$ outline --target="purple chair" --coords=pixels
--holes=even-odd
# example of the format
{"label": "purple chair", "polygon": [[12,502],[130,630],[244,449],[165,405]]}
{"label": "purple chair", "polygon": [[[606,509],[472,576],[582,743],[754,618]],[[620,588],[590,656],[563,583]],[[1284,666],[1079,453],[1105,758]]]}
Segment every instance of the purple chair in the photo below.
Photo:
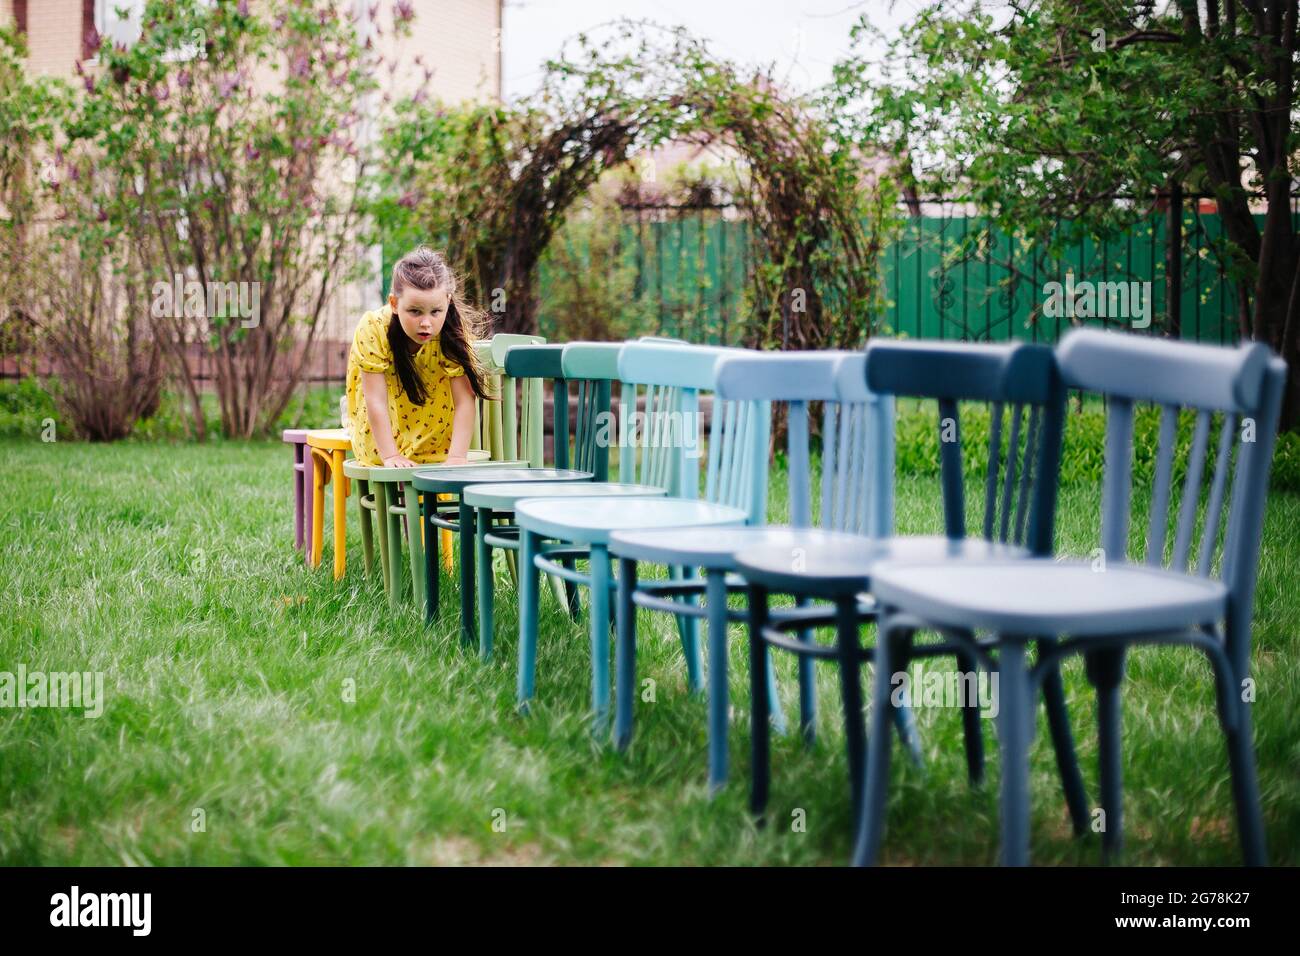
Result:
{"label": "purple chair", "polygon": [[304,551],[305,559],[309,561],[313,514],[313,492],[312,477],[306,452],[307,429],[287,429],[282,432],[282,440],[293,446],[294,522],[294,541],[296,549]]}

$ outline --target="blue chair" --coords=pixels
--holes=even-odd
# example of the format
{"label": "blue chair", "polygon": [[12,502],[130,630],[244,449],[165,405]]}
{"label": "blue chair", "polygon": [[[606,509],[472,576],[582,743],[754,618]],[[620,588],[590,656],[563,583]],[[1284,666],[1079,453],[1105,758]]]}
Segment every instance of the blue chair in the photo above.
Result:
{"label": "blue chair", "polygon": [[[537,569],[591,589],[589,621],[592,663],[592,697],[596,729],[603,728],[609,706],[609,590],[613,587],[608,546],[612,531],[653,527],[737,525],[761,520],[766,487],[766,453],[771,406],[764,402],[715,403],[712,414],[728,418],[723,443],[711,445],[706,499],[699,501],[699,393],[715,389],[717,359],[743,351],[654,340],[625,344],[618,358],[620,380],[618,435],[608,435],[619,448],[620,485],[653,489],[657,496],[607,500],[570,496],[519,500],[515,509],[521,543],[519,705],[525,711],[534,692],[537,631]],[[703,689],[696,619],[682,615],[678,622],[692,690]],[[572,571],[555,562],[558,557],[587,557],[589,573]],[[725,484],[717,480],[724,461],[732,469]],[[687,575],[687,569],[674,568],[675,577]],[[641,420],[647,427],[632,427]]]}
{"label": "blue chair", "polygon": [[[424,520],[430,532],[439,527],[459,534],[461,631],[463,645],[473,641],[476,594],[480,621],[478,632],[481,655],[490,656],[493,595],[491,564],[493,548],[505,549],[511,560],[517,547],[516,530],[508,524],[492,526],[494,521],[508,521],[508,511],[498,503],[498,514],[476,501],[466,500],[464,492],[470,485],[490,483],[547,483],[575,481],[605,481],[608,475],[608,450],[596,442],[597,428],[609,409],[610,381],[617,376],[617,356],[622,345],[610,343],[571,343],[564,345],[523,343],[499,351],[497,358],[505,377],[501,383],[503,414],[492,413],[504,423],[491,434],[506,434],[508,448],[529,446],[530,459],[507,464],[521,466],[479,475],[460,472],[418,474],[415,485],[425,496]],[[553,468],[543,468],[542,383],[549,379],[553,382],[554,408]],[[432,620],[438,608],[437,567],[430,569],[426,589],[426,620]],[[515,421],[535,421],[526,431],[536,437],[509,444]],[[515,382],[532,413],[518,417],[513,411]],[[577,389],[577,415],[571,428],[570,385]],[[576,616],[576,593],[560,594]],[[438,501],[438,494],[454,499]],[[570,356],[566,373],[564,355]]]}
{"label": "blue chair", "polygon": [[[629,744],[632,730],[635,678],[635,607],[706,617],[708,638],[709,782],[714,792],[724,784],[728,773],[728,719],[727,624],[748,619],[745,609],[728,610],[728,591],[744,591],[744,580],[734,577],[735,553],[763,547],[790,548],[808,544],[812,518],[809,404],[823,403],[822,440],[828,452],[821,496],[821,528],[877,538],[892,531],[893,400],[872,395],[866,387],[864,354],[825,351],[745,354],[722,357],[717,366],[715,399],[725,411],[712,420],[709,481],[721,488],[752,479],[766,480],[767,446],[750,448],[742,437],[730,445],[732,452],[755,453],[754,461],[729,457],[726,433],[746,427],[729,416],[732,409],[751,403],[788,402],[789,526],[766,526],[762,512],[753,525],[722,530],[659,529],[615,532],[610,539],[610,554],[618,560],[616,704],[615,737],[620,750]],[[799,661],[801,729],[811,742],[815,717],[815,690],[812,659],[803,656]],[[702,569],[706,581],[638,581],[638,561]],[[775,677],[769,665],[762,690],[775,703]],[[683,605],[680,599],[704,592],[707,606]],[[811,640],[811,631],[803,630],[802,639]]]}
{"label": "blue chair", "polygon": [[[861,811],[865,740],[860,670],[863,663],[877,659],[878,648],[860,646],[859,625],[876,621],[877,611],[870,570],[875,562],[887,558],[988,560],[1050,553],[1064,398],[1050,348],[1034,346],[871,341],[865,355],[866,384],[875,394],[937,400],[941,491],[944,520],[943,534],[801,544],[803,562],[792,567],[791,548],[752,549],[737,555],[737,570],[750,584],[750,668],[763,668],[771,647],[838,663],[845,718],[852,803],[855,814]],[[1044,679],[1044,696],[1066,797],[1076,832],[1082,832],[1088,821],[1087,802],[1077,765],[1059,672],[1051,671]],[[991,411],[983,495],[983,516],[968,515],[958,402],[990,403]],[[834,609],[816,623],[835,627],[835,644],[809,644],[788,636],[792,623],[773,620],[767,604],[773,591],[831,601]],[[769,733],[764,694],[753,695],[751,810],[760,817],[766,809],[769,784]],[[979,706],[961,707],[968,772],[972,784],[983,780],[984,758]],[[908,659],[890,661],[892,672],[904,671],[909,658],[954,655],[962,672],[975,670],[975,654],[963,643],[913,647]],[[915,748],[907,723],[894,719],[906,743]],[[873,734],[890,735],[890,724],[873,725]],[[968,536],[968,525],[981,530],[979,537]]]}
{"label": "blue chair", "polygon": [[[1252,609],[1269,472],[1287,366],[1258,343],[1227,349],[1082,329],[1067,335],[1058,350],[1059,365],[1065,385],[1106,396],[1108,412],[1100,533],[1103,563],[1004,558],[969,564],[883,563],[873,570],[873,590],[882,607],[866,790],[854,862],[874,862],[883,830],[890,747],[877,728],[890,702],[884,676],[908,655],[909,635],[920,627],[952,631],[999,679],[999,729],[1002,765],[1001,819],[1003,864],[1027,864],[1029,841],[1028,750],[1033,732],[1032,693],[1067,654],[1082,654],[1098,700],[1098,731],[1104,854],[1110,858],[1122,848],[1122,792],[1120,758],[1120,686],[1127,647],[1140,644],[1187,645],[1205,652],[1215,671],[1219,716],[1226,737],[1241,844],[1247,864],[1263,865],[1266,855],[1248,707],[1241,690],[1249,675]],[[1143,555],[1129,556],[1134,405],[1143,400],[1161,405],[1161,421]],[[1195,425],[1172,542],[1169,537],[1178,423],[1184,413],[1194,414]],[[1065,636],[1027,665],[1026,642],[1036,635]],[[1202,485],[1214,417],[1220,419],[1210,485]],[[972,630],[990,635],[974,642]]]}

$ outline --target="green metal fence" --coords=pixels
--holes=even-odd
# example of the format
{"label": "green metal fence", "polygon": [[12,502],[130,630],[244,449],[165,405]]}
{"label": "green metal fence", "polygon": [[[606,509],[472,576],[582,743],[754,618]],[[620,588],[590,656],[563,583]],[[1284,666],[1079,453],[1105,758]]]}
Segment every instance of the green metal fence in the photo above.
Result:
{"label": "green metal fence", "polygon": [[[1221,264],[1223,233],[1220,215],[1204,209],[1202,197],[1184,197],[1179,218],[1160,211],[1108,243],[1084,238],[1056,256],[1019,238],[995,232],[991,245],[964,256],[957,253],[984,221],[960,214],[957,203],[925,204],[936,212],[908,220],[883,257],[884,301],[880,314],[870,317],[871,332],[944,339],[1055,341],[1072,322],[1068,304],[1052,310],[1052,281],[1078,289],[1087,281],[1100,293],[1097,310],[1121,314],[1093,315],[1095,324],[1174,334],[1199,341],[1234,342],[1238,337],[1240,289]],[[634,294],[651,318],[643,332],[678,336],[692,341],[737,344],[744,335],[740,320],[750,288],[751,248],[749,223],[724,209],[695,207],[649,218],[632,209],[621,233],[620,267],[635,270]],[[560,279],[542,270],[542,334],[548,325],[546,288]],[[1123,282],[1147,307],[1141,310],[1132,299],[1115,300],[1115,284]],[[1175,303],[1170,294],[1171,267],[1178,293]]]}

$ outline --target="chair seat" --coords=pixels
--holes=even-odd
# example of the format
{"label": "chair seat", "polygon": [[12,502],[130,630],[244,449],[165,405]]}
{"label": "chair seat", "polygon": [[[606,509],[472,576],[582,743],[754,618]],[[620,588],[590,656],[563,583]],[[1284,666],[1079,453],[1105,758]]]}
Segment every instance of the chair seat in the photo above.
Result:
{"label": "chair seat", "polygon": [[282,441],[287,443],[296,444],[301,444],[305,442],[308,432],[306,429],[286,429],[282,431]]}
{"label": "chair seat", "polygon": [[937,624],[1023,636],[1053,635],[1100,636],[1180,630],[1218,622],[1226,614],[1227,590],[1221,582],[1151,567],[1113,563],[1098,571],[1086,561],[1057,561],[1033,558],[972,563],[917,562],[878,564],[874,570],[872,589],[878,601],[904,610]]}
{"label": "chair seat", "polygon": [[850,545],[861,541],[858,535],[784,526],[742,526],[725,528],[709,527],[696,531],[690,528],[658,528],[616,532],[610,539],[610,550],[613,555],[662,564],[679,564],[716,570],[731,570],[736,568],[736,555],[763,549],[783,549],[786,554],[793,548],[821,547],[835,543]]}
{"label": "chair seat", "polygon": [[334,450],[351,450],[352,446],[350,438],[345,430],[341,428],[325,429],[311,430],[306,433],[305,440],[308,445],[315,448]]}
{"label": "chair seat", "polygon": [[[404,472],[403,479],[411,481],[419,492],[458,493],[467,485],[492,481],[507,481],[520,480],[521,476],[543,472],[554,472],[554,469],[531,469],[526,461],[491,462],[485,460],[481,464],[472,462],[464,466],[421,466],[417,468],[385,469],[394,472]],[[487,452],[476,452],[486,457]]]}
{"label": "chair seat", "polygon": [[468,495],[472,492],[474,500],[466,499],[466,503],[486,507],[498,507],[502,510],[513,510],[515,503],[524,498],[550,498],[563,499],[577,497],[592,498],[601,497],[638,498],[663,497],[667,492],[662,488],[650,485],[610,482],[542,482],[538,483],[523,483],[479,484],[468,486],[464,491]]}
{"label": "chair seat", "polygon": [[490,508],[495,511],[512,511],[516,502],[523,498],[549,495],[553,484],[566,487],[572,484],[581,490],[573,494],[598,497],[611,496],[652,495],[656,490],[651,486],[592,483],[593,474],[588,472],[570,472],[564,477],[531,477],[525,481],[474,484],[465,487],[462,492],[462,501],[473,507]]}
{"label": "chair seat", "polygon": [[611,533],[621,530],[661,527],[693,529],[703,526],[742,525],[748,517],[741,509],[690,499],[637,496],[580,497],[582,485],[562,485],[549,487],[573,489],[568,497],[524,498],[515,504],[516,522],[520,527],[543,535],[581,544],[608,544]]}
{"label": "chair seat", "polygon": [[792,534],[790,542],[773,547],[745,550],[736,555],[735,569],[748,580],[774,590],[830,598],[873,590],[871,573],[873,566],[882,561],[909,563],[955,561],[983,561],[1028,557],[1028,552],[1021,547],[973,538],[953,539],[943,536],[900,536],[878,539],[838,532],[809,529]]}

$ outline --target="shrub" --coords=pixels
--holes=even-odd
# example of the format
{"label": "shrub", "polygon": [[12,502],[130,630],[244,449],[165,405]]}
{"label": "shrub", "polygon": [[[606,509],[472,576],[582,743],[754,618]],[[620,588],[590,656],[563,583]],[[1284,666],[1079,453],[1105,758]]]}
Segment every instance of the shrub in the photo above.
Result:
{"label": "shrub", "polygon": [[54,397],[34,377],[15,380],[0,380],[0,438],[33,438],[39,436],[46,419],[59,419]]}

